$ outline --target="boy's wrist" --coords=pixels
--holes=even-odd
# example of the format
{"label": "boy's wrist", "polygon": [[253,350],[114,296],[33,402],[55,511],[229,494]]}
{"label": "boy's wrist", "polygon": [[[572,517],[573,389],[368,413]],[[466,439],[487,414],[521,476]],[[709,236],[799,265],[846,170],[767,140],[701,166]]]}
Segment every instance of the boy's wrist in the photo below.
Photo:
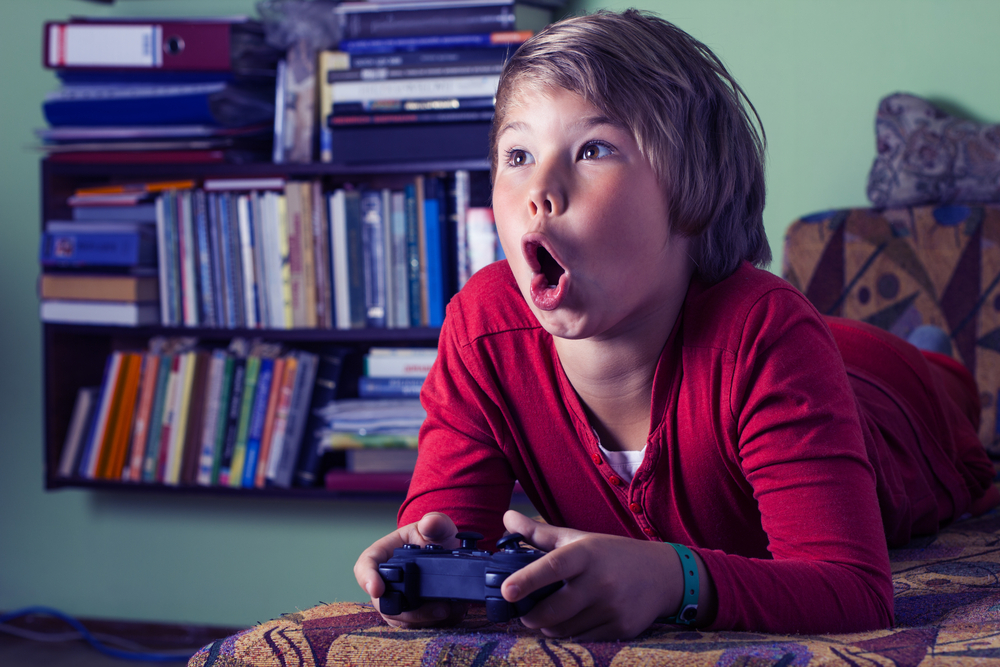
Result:
{"label": "boy's wrist", "polygon": [[694,624],[697,618],[701,584],[699,575],[698,564],[692,551],[684,545],[669,542],[665,545],[672,547],[680,561],[683,579],[683,588],[681,600],[679,606],[674,614],[658,618],[657,621],[667,623],[688,626]]}

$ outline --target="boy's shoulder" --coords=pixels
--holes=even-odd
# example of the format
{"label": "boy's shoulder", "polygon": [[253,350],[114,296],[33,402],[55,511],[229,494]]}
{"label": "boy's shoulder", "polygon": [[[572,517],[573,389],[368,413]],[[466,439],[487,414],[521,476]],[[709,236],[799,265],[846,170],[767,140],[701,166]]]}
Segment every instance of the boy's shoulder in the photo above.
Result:
{"label": "boy's shoulder", "polygon": [[766,270],[756,268],[745,261],[733,274],[718,283],[706,284],[695,279],[690,287],[684,307],[686,313],[684,323],[686,341],[713,339],[722,345],[722,339],[737,336],[743,323],[755,307],[762,307],[768,312],[764,319],[780,319],[795,313],[807,312],[811,316],[820,317],[819,313],[800,291],[780,277]]}
{"label": "boy's shoulder", "polygon": [[485,266],[474,274],[448,305],[448,316],[453,321],[460,344],[467,344],[482,337],[501,333],[541,328],[539,324],[522,297],[506,259]]}

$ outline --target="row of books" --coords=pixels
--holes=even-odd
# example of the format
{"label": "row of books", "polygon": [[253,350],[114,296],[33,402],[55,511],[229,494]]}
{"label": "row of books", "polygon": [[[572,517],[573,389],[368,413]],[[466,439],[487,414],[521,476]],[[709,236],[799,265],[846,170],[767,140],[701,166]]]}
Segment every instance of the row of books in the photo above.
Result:
{"label": "row of books", "polygon": [[493,116],[495,91],[504,62],[521,43],[552,20],[552,4],[520,0],[459,0],[452,2],[342,2],[334,10],[341,34],[337,49],[320,52],[318,69],[319,87],[320,155],[322,161],[346,164],[418,160],[434,154],[438,159],[484,159],[488,152],[488,135]]}
{"label": "row of books", "polygon": [[[340,399],[345,350],[319,354],[300,350],[283,350],[275,344],[234,339],[229,348],[204,349],[193,339],[156,339],[146,351],[114,351],[108,358],[101,386],[80,388],[58,467],[60,477],[151,484],[245,488],[311,486],[322,482],[322,476],[331,466],[359,472],[404,472],[412,469],[418,432],[425,415],[418,398],[372,399]],[[395,370],[416,362],[417,373],[426,373],[426,357],[412,350],[382,350],[389,373],[415,372]],[[389,452],[371,455],[359,450]]]}
{"label": "row of books", "polygon": [[70,198],[73,220],[47,222],[39,251],[44,272],[40,284],[42,320],[57,322],[235,328],[341,328],[441,326],[445,303],[473,272],[501,256],[490,209],[470,206],[470,174],[460,171],[452,175],[420,175],[385,186],[341,187],[327,193],[319,180],[301,181],[280,178],[206,179],[198,188],[193,180],[82,189]]}
{"label": "row of books", "polygon": [[262,23],[244,17],[162,20],[79,17],[66,21],[47,22],[44,32],[43,62],[57,74],[62,85],[47,95],[41,107],[49,127],[37,130],[44,151],[57,161],[114,162],[161,162],[244,161],[266,159],[270,153],[275,104],[274,96],[276,68],[281,52],[267,44]]}

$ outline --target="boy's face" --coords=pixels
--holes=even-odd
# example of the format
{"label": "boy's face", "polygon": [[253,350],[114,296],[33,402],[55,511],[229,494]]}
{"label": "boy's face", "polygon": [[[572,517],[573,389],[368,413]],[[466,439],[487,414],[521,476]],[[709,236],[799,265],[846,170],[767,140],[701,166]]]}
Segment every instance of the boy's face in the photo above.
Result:
{"label": "boy's face", "polygon": [[561,88],[528,88],[518,92],[497,137],[498,163],[494,180],[493,205],[500,241],[523,296],[543,327],[554,336],[570,339],[612,338],[656,320],[665,307],[677,306],[685,295],[691,271],[689,240],[670,233],[666,197],[654,171],[641,152],[631,132],[612,121],[579,95]]}

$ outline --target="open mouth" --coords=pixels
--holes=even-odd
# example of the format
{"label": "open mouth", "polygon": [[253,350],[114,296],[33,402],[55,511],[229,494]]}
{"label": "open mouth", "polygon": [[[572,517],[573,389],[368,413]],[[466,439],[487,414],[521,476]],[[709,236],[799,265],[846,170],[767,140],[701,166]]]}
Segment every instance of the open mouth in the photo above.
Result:
{"label": "open mouth", "polygon": [[565,273],[564,269],[543,246],[538,245],[536,257],[540,268],[540,271],[545,277],[546,282],[549,287],[557,287],[560,277]]}

